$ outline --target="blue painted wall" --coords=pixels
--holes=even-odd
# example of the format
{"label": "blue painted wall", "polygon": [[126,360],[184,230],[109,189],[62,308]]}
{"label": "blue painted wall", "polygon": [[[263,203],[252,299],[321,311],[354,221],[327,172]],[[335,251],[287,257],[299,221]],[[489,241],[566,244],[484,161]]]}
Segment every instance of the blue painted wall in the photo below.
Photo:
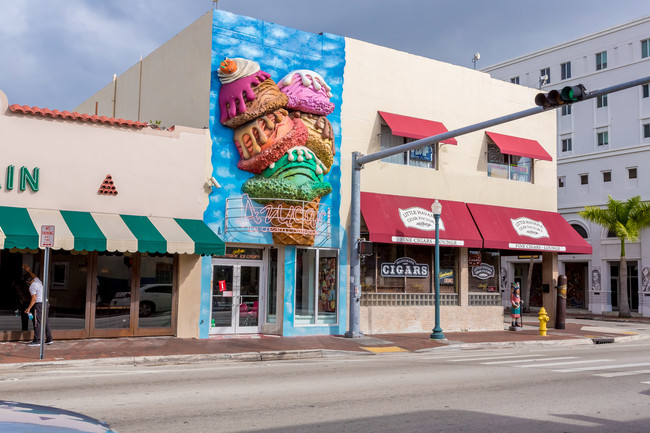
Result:
{"label": "blue painted wall", "polygon": [[[338,303],[339,325],[297,327],[293,326],[293,304],[295,285],[295,247],[287,247],[285,269],[283,335],[341,334],[345,332],[346,311],[347,237],[339,215],[341,183],[340,155],[341,131],[341,111],[345,54],[345,39],[339,36],[328,34],[314,34],[215,9],[213,13],[210,109],[210,128],[212,139],[212,156],[213,174],[222,186],[211,193],[209,204],[204,217],[205,222],[227,242],[254,244],[273,244],[270,233],[225,232],[224,222],[227,198],[241,198],[241,185],[253,175],[236,167],[240,157],[233,141],[233,130],[219,123],[218,95],[221,85],[216,73],[222,60],[237,57],[253,60],[277,82],[292,70],[305,69],[312,70],[320,74],[331,88],[332,101],[335,105],[335,111],[327,117],[333,127],[337,149],[332,168],[325,178],[334,190],[320,201],[331,208],[330,224],[331,228],[330,239],[318,238],[316,244],[321,247],[339,248],[339,284]],[[209,320],[200,325],[206,328],[205,333],[209,331]],[[202,304],[202,317],[205,306],[209,310],[209,298],[206,304]],[[209,282],[201,288],[209,293]]]}

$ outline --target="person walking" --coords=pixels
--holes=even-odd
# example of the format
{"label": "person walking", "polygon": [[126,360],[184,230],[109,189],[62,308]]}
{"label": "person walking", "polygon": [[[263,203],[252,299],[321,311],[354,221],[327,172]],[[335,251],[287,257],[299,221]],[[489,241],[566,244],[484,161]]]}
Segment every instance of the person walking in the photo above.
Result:
{"label": "person walking", "polygon": [[39,278],[31,270],[27,265],[23,264],[23,270],[25,271],[24,280],[29,286],[29,291],[31,298],[25,313],[28,314],[32,308],[34,309],[33,314],[34,318],[33,322],[34,326],[34,340],[27,345],[31,346],[40,346],[41,342],[41,322],[44,306],[45,304],[45,331],[46,337],[45,344],[52,344],[53,340],[48,317],[49,303],[43,299],[43,285]]}

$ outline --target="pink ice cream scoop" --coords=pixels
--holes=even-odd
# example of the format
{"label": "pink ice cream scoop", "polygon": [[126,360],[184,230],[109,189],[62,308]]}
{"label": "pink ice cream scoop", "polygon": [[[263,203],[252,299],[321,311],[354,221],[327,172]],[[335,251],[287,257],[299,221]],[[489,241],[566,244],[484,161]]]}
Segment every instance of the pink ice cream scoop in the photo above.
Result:
{"label": "pink ice cream scoop", "polygon": [[335,105],[329,100],[332,96],[331,92],[331,88],[319,74],[313,71],[307,70],[297,70],[291,72],[284,77],[278,84],[279,89],[288,96],[288,101],[287,108],[298,111],[326,116],[333,112]]}

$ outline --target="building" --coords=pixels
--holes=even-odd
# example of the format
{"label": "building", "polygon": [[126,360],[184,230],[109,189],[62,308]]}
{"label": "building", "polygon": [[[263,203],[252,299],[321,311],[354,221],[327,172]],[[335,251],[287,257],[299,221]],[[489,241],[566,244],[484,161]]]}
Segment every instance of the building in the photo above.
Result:
{"label": "building", "polygon": [[29,302],[27,287],[22,280],[23,265],[27,265],[42,278],[45,265],[40,236],[43,226],[54,226],[54,241],[51,247],[49,282],[50,321],[55,339],[158,335],[198,338],[200,330],[201,284],[209,284],[209,279],[202,281],[202,260],[214,254],[224,254],[224,244],[202,221],[210,189],[207,182],[211,174],[209,133],[201,129],[178,127],[162,131],[149,128],[146,123],[9,104],[4,93],[0,92],[0,134],[4,158],[0,197],[0,339],[5,340],[31,339],[32,326],[23,312]]}
{"label": "building", "polygon": [[363,333],[427,331],[434,323],[434,235],[431,205],[436,198],[443,204],[441,238],[442,324],[445,330],[503,329],[502,296],[509,298],[509,279],[500,266],[500,257],[536,253],[542,255],[546,302],[554,303],[558,253],[592,252],[587,243],[556,213],[555,118],[549,112],[452,139],[367,165],[362,172],[362,236],[373,242],[373,254],[363,259],[360,285],[349,278],[350,196],[351,152],[366,154],[532,107],[535,91],[490,78],[487,74],[332,34],[313,34],[214,9],[85,101],[78,111],[209,128],[212,139],[212,175],[221,187],[213,191],[203,220],[226,242],[226,255],[212,258],[212,269],[203,274],[212,280],[211,290],[201,292],[211,312],[207,334],[258,332],[286,335],[343,334],[347,328],[349,289],[361,287],[361,329]]}
{"label": "building", "polygon": [[[624,201],[639,194],[644,201],[650,200],[650,176],[643,161],[650,161],[650,97],[648,83],[641,86],[557,109],[557,152],[558,174],[557,180],[558,210],[575,229],[593,246],[593,254],[582,256],[564,255],[560,257],[559,272],[567,275],[569,282],[568,306],[586,308],[595,313],[616,309],[618,305],[618,280],[620,249],[620,241],[611,233],[599,226],[582,219],[577,213],[586,206],[604,206],[609,196]],[[495,78],[522,85],[547,91],[569,85],[583,84],[587,90],[596,90],[647,76],[650,69],[650,15],[639,19],[483,69]],[[650,317],[650,232],[645,229],[637,242],[626,244],[629,307]],[[512,264],[521,270],[525,263]]]}

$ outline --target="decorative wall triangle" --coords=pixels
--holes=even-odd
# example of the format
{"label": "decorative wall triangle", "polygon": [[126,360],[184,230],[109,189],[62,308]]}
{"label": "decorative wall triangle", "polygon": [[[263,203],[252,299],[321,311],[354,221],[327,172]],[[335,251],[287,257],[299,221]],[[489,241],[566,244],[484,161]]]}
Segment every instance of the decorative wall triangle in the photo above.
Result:
{"label": "decorative wall triangle", "polygon": [[103,195],[110,195],[114,196],[118,194],[111,175],[107,174],[103,182],[98,191],[98,194]]}

